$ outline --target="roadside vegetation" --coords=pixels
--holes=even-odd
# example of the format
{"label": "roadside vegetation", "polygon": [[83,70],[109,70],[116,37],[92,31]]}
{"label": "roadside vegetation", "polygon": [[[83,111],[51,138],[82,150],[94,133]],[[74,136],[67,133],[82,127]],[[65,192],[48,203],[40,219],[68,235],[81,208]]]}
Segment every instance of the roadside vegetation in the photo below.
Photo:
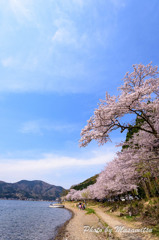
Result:
{"label": "roadside vegetation", "polygon": [[95,214],[95,210],[91,208],[85,208],[86,214]]}

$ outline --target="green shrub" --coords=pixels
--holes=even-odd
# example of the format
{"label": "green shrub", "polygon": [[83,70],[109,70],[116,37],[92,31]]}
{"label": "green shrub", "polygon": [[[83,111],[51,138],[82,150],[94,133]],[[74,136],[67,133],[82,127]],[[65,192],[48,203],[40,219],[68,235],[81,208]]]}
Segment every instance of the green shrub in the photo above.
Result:
{"label": "green shrub", "polygon": [[86,208],[85,210],[88,212],[85,214],[95,214],[95,210],[91,208]]}

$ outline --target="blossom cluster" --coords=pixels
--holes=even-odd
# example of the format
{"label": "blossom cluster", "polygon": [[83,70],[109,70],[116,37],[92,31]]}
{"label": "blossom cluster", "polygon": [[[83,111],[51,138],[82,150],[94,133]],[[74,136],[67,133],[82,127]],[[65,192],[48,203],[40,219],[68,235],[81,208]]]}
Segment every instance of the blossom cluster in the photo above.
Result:
{"label": "blossom cluster", "polygon": [[[141,64],[133,65],[134,71],[131,73],[126,73],[124,80],[124,84],[119,89],[121,93],[117,96],[110,96],[106,93],[106,99],[102,100],[98,107],[95,111],[93,116],[89,119],[87,124],[81,132],[81,138],[80,142],[82,147],[87,146],[92,140],[96,140],[100,145],[105,143],[110,140],[110,133],[115,130],[120,129],[122,133],[125,130],[134,131],[130,139],[121,144],[122,146],[122,151],[117,153],[117,156],[112,161],[108,163],[104,170],[100,173],[96,183],[81,191],[78,191],[71,189],[66,198],[72,200],[82,199],[86,198],[91,199],[101,199],[119,195],[130,192],[137,189],[141,182],[146,192],[151,191],[151,181],[153,178],[156,182],[154,183],[155,191],[159,191],[159,185],[158,181],[159,173],[159,104],[159,80],[157,67],[153,67],[151,63],[146,66]],[[139,124],[136,124],[129,121],[125,122],[123,117],[130,115],[134,115],[134,121],[138,119]]]}

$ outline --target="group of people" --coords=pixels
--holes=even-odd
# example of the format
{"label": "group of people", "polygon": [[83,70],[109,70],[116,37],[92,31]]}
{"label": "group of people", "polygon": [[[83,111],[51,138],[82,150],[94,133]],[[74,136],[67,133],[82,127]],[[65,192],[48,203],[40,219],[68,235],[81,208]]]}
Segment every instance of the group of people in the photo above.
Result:
{"label": "group of people", "polygon": [[77,206],[80,210],[84,210],[85,208],[85,204],[80,202],[80,203],[77,204]]}

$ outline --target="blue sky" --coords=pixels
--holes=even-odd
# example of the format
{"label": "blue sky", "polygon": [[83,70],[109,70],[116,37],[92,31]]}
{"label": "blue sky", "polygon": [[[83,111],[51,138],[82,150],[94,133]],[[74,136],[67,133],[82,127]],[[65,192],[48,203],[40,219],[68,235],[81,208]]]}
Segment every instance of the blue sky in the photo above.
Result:
{"label": "blue sky", "polygon": [[155,66],[159,64],[158,54],[159,38],[159,0],[139,0],[44,0],[0,0],[0,125],[0,179],[9,182],[15,182],[22,179],[34,180],[38,179],[68,188],[73,184],[78,183],[95,174],[100,172],[108,161],[112,160],[116,150],[115,144],[124,139],[125,135],[118,132],[112,134],[112,142],[100,147],[94,142],[85,148],[79,148],[78,143],[81,130],[84,126],[96,107],[100,99],[104,98],[106,90],[113,95],[117,94],[117,89],[122,83],[122,79],[127,71],[132,71],[132,64],[140,63],[147,64],[152,61]]}

